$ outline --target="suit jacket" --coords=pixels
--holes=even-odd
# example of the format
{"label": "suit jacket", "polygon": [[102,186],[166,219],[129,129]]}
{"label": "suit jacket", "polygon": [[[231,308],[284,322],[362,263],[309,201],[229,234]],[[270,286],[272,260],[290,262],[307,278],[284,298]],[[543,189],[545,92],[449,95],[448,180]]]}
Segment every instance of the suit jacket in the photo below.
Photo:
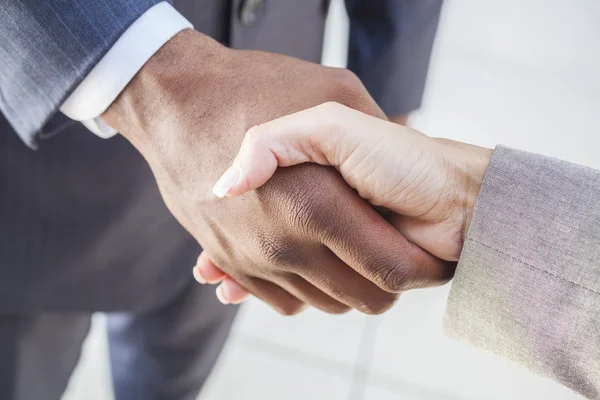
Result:
{"label": "suit jacket", "polygon": [[444,324],[448,334],[504,356],[540,374],[558,381],[590,398],[600,399],[600,171],[542,156],[498,146],[488,167],[452,286]]}
{"label": "suit jacket", "polygon": [[[22,0],[0,3],[0,109],[23,140],[31,146],[35,146],[41,129],[56,112],[58,108],[120,36],[142,13],[162,0],[67,0],[59,3],[51,0]],[[416,108],[420,105],[431,48],[437,25],[442,0],[346,0],[351,26],[349,68],[356,71],[388,114],[403,114]],[[252,48],[288,54],[316,62],[320,61],[324,22],[328,1],[324,0],[174,0],[174,5],[201,31],[237,48]]]}
{"label": "suit jacket", "polygon": [[[56,114],[58,107],[133,21],[159,0],[19,0],[0,2],[0,109],[5,117],[0,116],[0,312],[34,313],[46,310],[68,310],[77,311],[116,310],[143,311],[168,301],[190,278],[190,269],[201,249],[173,218],[164,206],[151,173],[142,157],[121,136],[101,141],[81,126]],[[365,81],[386,111],[397,115],[416,108],[420,103],[428,61],[442,0],[347,0],[352,19],[350,65]],[[325,0],[174,0],[173,4],[201,31],[230,46],[279,52],[316,62],[320,60],[327,4]],[[39,150],[31,151],[24,143]]]}

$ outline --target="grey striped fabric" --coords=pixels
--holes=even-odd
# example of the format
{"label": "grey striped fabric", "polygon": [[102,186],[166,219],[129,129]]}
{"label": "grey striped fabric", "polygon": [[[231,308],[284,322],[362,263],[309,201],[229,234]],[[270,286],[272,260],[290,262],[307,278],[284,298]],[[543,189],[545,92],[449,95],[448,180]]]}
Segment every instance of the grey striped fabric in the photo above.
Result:
{"label": "grey striped fabric", "polygon": [[115,42],[124,30],[149,8],[161,0],[13,0],[0,2],[0,109],[23,140],[31,147],[35,147],[38,132],[57,110],[60,105]]}

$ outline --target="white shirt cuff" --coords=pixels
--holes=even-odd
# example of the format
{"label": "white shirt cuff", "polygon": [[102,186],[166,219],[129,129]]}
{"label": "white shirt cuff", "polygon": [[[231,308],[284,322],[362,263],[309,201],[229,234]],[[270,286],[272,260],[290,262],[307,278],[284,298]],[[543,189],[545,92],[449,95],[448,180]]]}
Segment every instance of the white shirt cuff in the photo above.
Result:
{"label": "white shirt cuff", "polygon": [[112,103],[140,69],[165,43],[182,30],[193,27],[191,23],[180,14],[168,2],[161,2],[150,8],[135,21],[123,34],[60,107],[60,111],[73,120],[81,121],[86,127],[100,137],[106,138],[114,136],[117,132],[106,124],[100,116]]}

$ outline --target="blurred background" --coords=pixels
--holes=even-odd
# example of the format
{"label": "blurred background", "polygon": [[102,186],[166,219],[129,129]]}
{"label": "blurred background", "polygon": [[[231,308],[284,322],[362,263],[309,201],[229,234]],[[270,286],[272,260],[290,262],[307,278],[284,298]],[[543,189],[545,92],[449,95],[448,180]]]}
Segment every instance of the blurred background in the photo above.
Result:
{"label": "blurred background", "polygon": [[[431,136],[441,136],[490,147],[498,143],[557,157],[600,169],[600,1],[593,0],[446,0],[433,57],[423,108],[411,118],[411,125]],[[283,317],[253,299],[241,310],[227,346],[200,399],[322,400],[425,400],[520,399],[575,400],[581,397],[550,381],[536,376],[492,355],[445,338],[442,331],[442,318],[449,286],[405,294],[394,309],[382,316],[371,317],[354,312],[341,316],[331,316],[311,309],[296,317]],[[92,332],[86,342],[82,358],[63,400],[108,400],[112,399],[103,315],[96,315]],[[323,62],[337,66],[345,66],[348,26],[342,0],[333,0],[329,16]]]}

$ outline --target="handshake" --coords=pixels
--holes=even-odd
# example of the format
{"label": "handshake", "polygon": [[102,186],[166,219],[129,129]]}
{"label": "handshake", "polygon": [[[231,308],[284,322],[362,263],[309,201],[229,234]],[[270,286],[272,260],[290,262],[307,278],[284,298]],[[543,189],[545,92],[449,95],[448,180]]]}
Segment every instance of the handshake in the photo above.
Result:
{"label": "handshake", "polygon": [[310,305],[329,313],[343,313],[352,308],[371,314],[385,312],[405,290],[442,284],[452,278],[491,151],[446,140],[431,138],[408,128],[389,122],[358,79],[346,70],[329,68],[280,55],[227,49],[203,35],[187,30],[168,42],[143,68],[103,116],[105,121],[124,135],[145,157],[155,176],[167,207],[204,248],[193,273],[199,282],[219,283],[217,294],[224,303],[239,303],[250,293],[289,316]]}

